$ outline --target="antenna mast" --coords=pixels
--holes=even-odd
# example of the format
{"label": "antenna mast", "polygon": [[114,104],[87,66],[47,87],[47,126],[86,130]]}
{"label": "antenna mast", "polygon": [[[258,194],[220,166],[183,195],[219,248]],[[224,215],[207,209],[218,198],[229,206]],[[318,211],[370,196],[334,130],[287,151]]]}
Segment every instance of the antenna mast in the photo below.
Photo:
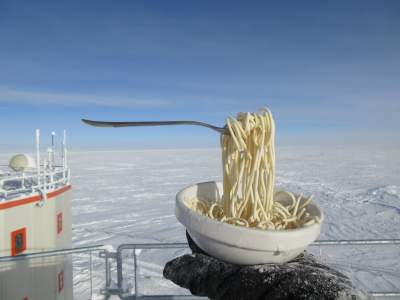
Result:
{"label": "antenna mast", "polygon": [[64,128],[63,135],[63,167],[66,168],[67,168],[67,157],[66,140],[66,131]]}
{"label": "antenna mast", "polygon": [[36,129],[36,157],[37,181],[39,187],[40,185],[40,130],[38,129]]}

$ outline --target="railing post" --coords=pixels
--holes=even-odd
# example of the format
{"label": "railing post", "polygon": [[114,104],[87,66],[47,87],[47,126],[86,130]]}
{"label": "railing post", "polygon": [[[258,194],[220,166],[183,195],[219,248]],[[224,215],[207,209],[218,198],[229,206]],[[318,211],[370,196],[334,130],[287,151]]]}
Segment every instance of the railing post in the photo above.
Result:
{"label": "railing post", "polygon": [[106,288],[109,288],[110,286],[111,281],[110,274],[110,264],[109,260],[108,251],[106,251],[105,259],[105,263],[106,267],[105,270],[106,284]]}
{"label": "railing post", "polygon": [[89,252],[90,258],[90,266],[89,270],[90,274],[90,299],[94,298],[93,297],[93,293],[92,278],[92,251]]}
{"label": "railing post", "polygon": [[117,263],[117,283],[119,290],[122,290],[122,285],[123,287],[122,280],[123,282],[122,265],[122,256],[121,251],[117,251],[116,257]]}
{"label": "railing post", "polygon": [[108,297],[112,295],[120,295],[121,293],[120,284],[118,281],[118,288],[115,288],[115,284],[113,284],[112,276],[111,271],[111,263],[110,259],[114,259],[114,260],[118,261],[118,253],[109,251],[105,250],[99,254],[100,257],[105,259],[105,278],[106,276],[105,282],[106,280],[105,288],[100,290],[101,294],[102,294]]}
{"label": "railing post", "polygon": [[135,296],[138,296],[139,293],[138,292],[137,275],[138,274],[137,269],[137,263],[136,248],[133,249],[134,261],[134,284],[135,292]]}

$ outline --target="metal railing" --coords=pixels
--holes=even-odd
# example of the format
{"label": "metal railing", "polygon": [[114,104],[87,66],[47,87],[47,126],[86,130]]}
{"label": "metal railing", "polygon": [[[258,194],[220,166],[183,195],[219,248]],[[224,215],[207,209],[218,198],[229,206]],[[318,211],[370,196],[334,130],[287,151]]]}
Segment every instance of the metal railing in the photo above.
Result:
{"label": "metal railing", "polygon": [[[94,292],[93,279],[93,265],[92,258],[94,254],[100,254],[104,252],[107,246],[101,245],[94,245],[92,246],[88,246],[65,249],[53,250],[36,252],[32,253],[20,254],[16,256],[6,256],[0,257],[0,268],[2,263],[6,263],[22,261],[28,261],[41,258],[49,258],[70,256],[72,260],[72,255],[81,254],[88,255],[85,265],[85,269],[88,273],[88,277],[86,277],[86,281],[79,283],[81,284],[85,284],[85,292],[84,294],[89,296],[89,298],[85,297],[84,299],[93,299]],[[77,267],[71,261],[73,267]],[[82,299],[81,295],[79,295],[79,299]],[[99,257],[102,255],[96,255]]]}
{"label": "metal railing", "polygon": [[[188,249],[188,243],[133,243],[131,244],[123,244],[118,247],[116,251],[110,251],[108,247],[103,245],[99,245],[41,252],[31,253],[14,256],[0,257],[0,263],[32,259],[37,258],[59,256],[83,253],[89,254],[89,263],[88,268],[90,291],[90,297],[93,297],[92,260],[92,252],[98,252],[100,258],[104,258],[105,272],[105,287],[100,290],[107,300],[110,295],[118,295],[122,300],[135,299],[144,299],[148,300],[155,299],[173,299],[177,300],[204,299],[204,297],[200,297],[189,295],[141,295],[138,280],[139,275],[138,270],[138,254],[139,250],[145,250],[158,249],[162,250],[169,249]],[[320,240],[315,242],[310,245],[311,247],[336,246],[371,246],[400,245],[400,239],[377,239],[375,240]],[[124,262],[122,253],[126,250],[132,250],[133,258],[133,280],[134,294],[130,294],[124,291],[123,279],[123,270]],[[379,297],[391,298],[395,297],[400,298],[400,291],[368,291],[372,296]],[[116,283],[113,282],[112,273],[113,265],[116,270]]]}
{"label": "metal railing", "polygon": [[88,252],[93,251],[107,251],[104,249],[106,249],[104,245],[95,245],[91,246],[79,247],[67,249],[54,250],[37,252],[24,254],[20,254],[16,256],[6,256],[0,257],[0,263],[5,262],[24,260],[37,258],[50,257],[67,255],[72,254]]}
{"label": "metal railing", "polygon": [[54,190],[58,187],[64,185],[69,184],[70,180],[70,170],[61,166],[55,166],[48,170],[44,168],[40,174],[33,172],[27,172],[19,174],[3,176],[0,179],[0,202],[11,200],[23,194],[43,193]]}
{"label": "metal railing", "polygon": [[[188,243],[134,243],[132,244],[123,244],[118,247],[116,253],[106,253],[105,256],[116,259],[117,269],[117,288],[108,286],[103,290],[103,294],[113,295],[117,295],[122,299],[203,299],[205,298],[188,295],[161,295],[157,296],[153,295],[142,296],[140,293],[138,283],[138,267],[137,250],[152,249],[183,249],[188,248]],[[359,240],[322,240],[316,241],[310,245],[319,247],[324,246],[354,246],[361,245],[365,246],[372,245],[400,245],[400,239],[378,239],[374,240],[370,239],[361,239]],[[126,292],[123,289],[123,264],[122,251],[126,250],[133,250],[134,280],[134,288],[135,294],[127,296],[123,294]],[[394,297],[400,297],[400,291],[390,291],[388,292],[372,291],[368,293],[375,297],[385,297],[389,298]],[[111,285],[111,278],[110,269],[106,270],[108,281]]]}

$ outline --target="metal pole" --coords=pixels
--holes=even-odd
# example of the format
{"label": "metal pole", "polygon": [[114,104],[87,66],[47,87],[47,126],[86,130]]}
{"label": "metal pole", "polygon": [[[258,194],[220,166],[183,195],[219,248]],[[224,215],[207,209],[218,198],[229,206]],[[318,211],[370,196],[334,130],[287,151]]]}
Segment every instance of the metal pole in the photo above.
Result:
{"label": "metal pole", "polygon": [[67,249],[55,250],[39,252],[24,254],[20,254],[16,256],[8,256],[0,257],[0,262],[7,262],[20,260],[24,260],[41,257],[47,257],[64,255],[92,251],[97,251],[104,250],[104,246],[102,245],[93,245],[95,246],[81,247]]}
{"label": "metal pole", "polygon": [[369,239],[371,240],[364,239],[366,240],[318,240],[312,243],[311,246],[319,246],[340,245],[379,245],[396,244],[400,244],[400,239],[379,239],[375,240]]}
{"label": "metal pole", "polygon": [[66,131],[64,128],[63,133],[63,167],[66,168],[67,166],[66,150]]}
{"label": "metal pole", "polygon": [[119,290],[122,290],[122,282],[123,278],[122,269],[122,255],[121,251],[117,251],[116,257],[117,265],[117,283]]}
{"label": "metal pole", "polygon": [[375,297],[398,297],[400,296],[400,292],[370,292],[369,294]]}
{"label": "metal pole", "polygon": [[90,298],[91,300],[93,295],[92,280],[92,251],[89,252],[90,258],[90,266],[89,270],[90,272]]}
{"label": "metal pole", "polygon": [[51,166],[52,168],[55,164],[55,145],[54,141],[56,133],[53,130],[51,133],[52,141],[51,149],[52,149],[51,162]]}
{"label": "metal pole", "polygon": [[38,129],[36,129],[36,155],[37,173],[37,184],[40,189],[40,130]]}
{"label": "metal pole", "polygon": [[[64,182],[69,183],[70,175],[69,168],[68,170],[67,152],[67,145],[66,147],[67,139],[67,134],[65,128],[63,131],[63,166]],[[65,181],[65,177],[67,177],[66,179]]]}
{"label": "metal pole", "polygon": [[109,260],[108,251],[106,251],[105,260],[106,270],[105,274],[106,278],[106,288],[109,288],[110,286],[110,280],[111,282],[110,273],[110,265]]}
{"label": "metal pole", "polygon": [[136,253],[136,249],[137,248],[133,249],[134,261],[134,281],[135,293],[136,297],[138,295],[138,291],[137,276],[137,260]]}

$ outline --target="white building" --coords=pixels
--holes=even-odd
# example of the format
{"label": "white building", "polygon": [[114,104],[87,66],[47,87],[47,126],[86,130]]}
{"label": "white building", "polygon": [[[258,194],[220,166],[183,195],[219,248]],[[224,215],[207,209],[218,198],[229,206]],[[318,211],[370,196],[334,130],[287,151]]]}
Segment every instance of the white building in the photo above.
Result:
{"label": "white building", "polygon": [[[46,159],[41,161],[39,147],[39,130],[36,134],[37,146],[36,160],[25,154],[19,154],[11,158],[9,165],[11,171],[0,173],[0,257],[9,256],[16,256],[36,252],[71,248],[71,212],[70,201],[71,195],[70,172],[67,163],[67,153],[65,145],[65,131],[62,147],[60,164],[55,157],[54,134],[52,136],[52,146],[48,149]],[[72,269],[70,257],[60,256],[54,256],[23,260],[16,260],[0,264],[0,300],[41,300],[72,299]]]}

